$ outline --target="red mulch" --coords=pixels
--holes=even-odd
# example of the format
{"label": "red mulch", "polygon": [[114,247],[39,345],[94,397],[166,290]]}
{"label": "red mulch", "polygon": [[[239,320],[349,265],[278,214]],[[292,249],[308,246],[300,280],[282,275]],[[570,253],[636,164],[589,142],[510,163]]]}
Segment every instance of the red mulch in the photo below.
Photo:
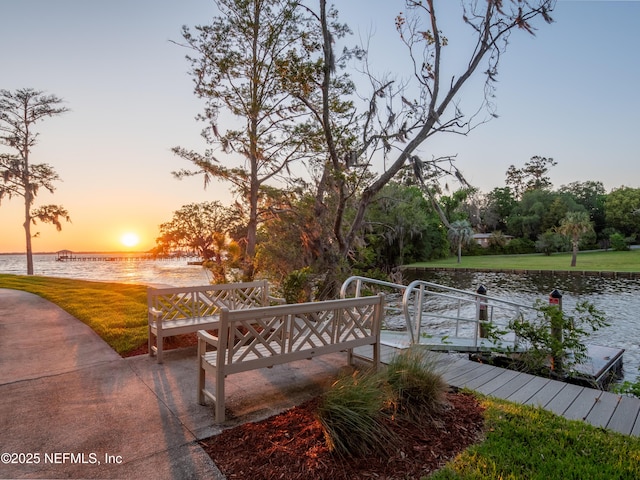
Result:
{"label": "red mulch", "polygon": [[[375,478],[379,480],[408,479],[418,479],[440,468],[448,461],[468,447],[482,439],[484,426],[483,409],[472,395],[451,392],[447,395],[448,407],[428,426],[419,427],[395,421],[392,428],[403,441],[403,446],[390,454],[388,458],[375,457],[343,459],[328,451],[321,428],[315,414],[319,398],[309,401],[273,417],[258,422],[239,425],[201,442],[202,446],[225,476],[229,479],[272,480],[276,479],[299,480],[330,480]],[[168,350],[198,345],[196,333],[171,337],[165,340],[164,349]],[[122,356],[127,357],[149,353],[147,343]]]}
{"label": "red mulch", "polygon": [[372,478],[389,480],[394,479],[418,479],[438,469],[470,445],[482,439],[484,426],[483,409],[473,396],[460,393],[448,393],[448,406],[430,425],[420,427],[394,421],[393,427],[403,440],[402,448],[389,452],[389,458],[368,457],[343,459],[328,451],[319,422],[315,416],[318,399],[314,399],[278,415],[259,422],[240,425],[201,442],[202,446],[225,476],[229,479],[271,480],[278,479],[294,480],[298,479],[329,480]]}

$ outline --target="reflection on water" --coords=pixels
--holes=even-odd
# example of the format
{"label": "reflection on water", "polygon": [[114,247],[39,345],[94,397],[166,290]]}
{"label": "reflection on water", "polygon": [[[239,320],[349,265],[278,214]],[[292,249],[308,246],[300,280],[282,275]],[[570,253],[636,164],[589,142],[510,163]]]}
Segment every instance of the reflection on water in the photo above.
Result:
{"label": "reflection on water", "polygon": [[563,295],[562,302],[564,311],[572,312],[577,302],[587,300],[604,313],[610,326],[594,333],[586,342],[589,343],[624,349],[625,380],[632,381],[638,377],[640,362],[640,349],[638,331],[640,324],[640,279],[629,279],[549,274],[487,272],[449,271],[423,271],[418,274],[413,272],[405,278],[405,283],[418,279],[475,292],[480,285],[486,286],[487,295],[506,299],[525,304],[532,304],[537,300],[548,301],[549,293],[556,289]]}
{"label": "reflection on water", "polygon": [[[34,274],[48,276],[89,280],[106,281],[152,285],[153,284],[164,284],[176,286],[191,286],[209,284],[209,279],[205,270],[199,266],[188,265],[186,259],[166,260],[134,260],[102,261],[56,261],[56,255],[34,255]],[[0,273],[21,274],[26,274],[26,255],[0,255]],[[121,257],[124,255],[117,255],[95,254],[90,257],[101,257],[106,258]]]}

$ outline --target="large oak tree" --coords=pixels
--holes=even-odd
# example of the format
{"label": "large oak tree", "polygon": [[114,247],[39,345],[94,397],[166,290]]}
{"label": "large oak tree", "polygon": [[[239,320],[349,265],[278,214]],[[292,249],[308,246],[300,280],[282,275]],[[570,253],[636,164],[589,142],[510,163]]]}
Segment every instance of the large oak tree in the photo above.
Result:
{"label": "large oak tree", "polygon": [[[511,33],[520,30],[533,35],[536,19],[551,22],[550,14],[555,4],[554,0],[512,0],[462,1],[458,19],[474,36],[465,59],[457,52],[447,53],[448,38],[441,26],[453,22],[456,18],[444,18],[453,10],[450,2],[406,0],[404,12],[396,17],[396,29],[407,49],[412,81],[399,84],[391,78],[376,79],[368,63],[364,69],[371,84],[371,93],[362,111],[355,102],[350,106],[336,100],[336,93],[350,84],[341,77],[339,57],[334,51],[334,42],[345,30],[336,22],[325,0],[319,0],[319,12],[316,16],[320,26],[318,38],[322,40],[321,70],[298,78],[298,95],[312,112],[325,137],[327,161],[318,183],[318,200],[323,206],[330,203],[324,199],[333,193],[333,210],[318,208],[319,214],[334,214],[334,238],[326,243],[337,247],[336,259],[347,258],[362,230],[367,208],[385,185],[404,169],[412,168],[438,211],[442,213],[435,200],[436,184],[443,175],[452,174],[466,187],[466,181],[449,158],[426,158],[422,152],[433,136],[448,133],[466,135],[495,114],[493,93],[501,55],[505,52]],[[461,101],[462,89],[473,77],[485,78],[484,95],[476,100],[470,114],[465,114],[462,105],[472,105],[473,101]],[[383,169],[376,167],[382,155]],[[450,222],[442,214],[445,225]],[[349,213],[348,203],[355,214]]]}
{"label": "large oak tree", "polygon": [[[451,2],[406,0],[404,12],[395,19],[397,31],[407,50],[409,70],[410,81],[397,83],[393,78],[375,78],[368,63],[363,68],[372,87],[362,109],[363,90],[357,92],[347,70],[348,58],[360,58],[363,50],[347,49],[337,53],[337,42],[350,31],[337,20],[337,10],[328,7],[325,0],[302,2],[283,0],[217,0],[221,14],[210,26],[196,27],[196,34],[185,28],[184,35],[188,47],[198,54],[191,58],[197,95],[208,101],[203,119],[209,122],[204,134],[209,142],[244,159],[244,166],[223,165],[211,150],[203,155],[177,148],[175,152],[199,166],[198,172],[178,172],[178,176],[196,173],[230,181],[249,204],[247,244],[248,258],[254,254],[256,228],[259,221],[258,198],[264,184],[280,175],[294,177],[288,169],[299,153],[304,153],[314,181],[316,226],[306,230],[314,236],[308,245],[325,258],[323,268],[329,271],[349,255],[362,236],[366,211],[383,187],[402,171],[411,168],[425,185],[424,191],[433,197],[435,182],[445,174],[452,174],[465,183],[450,158],[439,159],[425,158],[423,150],[435,134],[451,133],[465,135],[494,115],[493,94],[500,59],[514,30],[533,34],[537,18],[550,22],[555,0],[463,0],[456,17],[474,37],[467,47],[468,57],[462,58],[459,51],[448,53],[447,33],[441,25],[450,25],[456,18],[445,18],[454,11]],[[461,101],[463,87],[474,77],[485,77],[484,93],[478,99]],[[240,126],[223,131],[217,117],[222,106],[233,114]],[[462,111],[471,104],[471,114]]]}

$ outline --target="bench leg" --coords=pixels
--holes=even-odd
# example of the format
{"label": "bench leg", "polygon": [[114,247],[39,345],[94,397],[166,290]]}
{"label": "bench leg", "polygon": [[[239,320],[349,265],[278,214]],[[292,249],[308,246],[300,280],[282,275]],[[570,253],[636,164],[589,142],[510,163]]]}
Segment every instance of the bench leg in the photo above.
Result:
{"label": "bench leg", "polygon": [[372,357],[373,367],[374,371],[378,371],[380,367],[380,344],[381,343],[377,342],[372,346],[373,348]]}
{"label": "bench leg", "polygon": [[216,376],[215,395],[215,423],[221,423],[225,421],[225,390],[224,386],[225,382],[225,378],[224,374],[219,370],[221,369],[216,369],[215,376]]}
{"label": "bench leg", "polygon": [[153,334],[150,326],[149,325],[148,332],[148,354],[149,356],[153,356],[154,350],[153,342],[152,340]]}
{"label": "bench leg", "polygon": [[202,358],[199,354],[198,365],[198,371],[197,394],[197,400],[200,405],[205,405],[205,397],[204,392],[206,380],[206,372],[202,365]]}
{"label": "bench leg", "polygon": [[205,405],[205,398],[208,397],[214,402],[214,411],[215,423],[223,423],[225,420],[225,386],[224,388],[225,375],[216,368],[213,372],[215,379],[214,394],[206,390],[206,371],[202,364],[202,357],[199,358],[198,387],[197,397],[199,405]]}
{"label": "bench leg", "polygon": [[157,363],[161,364],[162,362],[163,364],[163,337],[159,336],[156,336],[156,349]]}
{"label": "bench leg", "polygon": [[[154,335],[152,331],[151,327],[149,327],[148,336],[148,355],[153,356],[155,351],[157,358],[157,363],[162,363],[163,359],[162,358],[162,354],[163,338],[160,331],[159,331]],[[155,337],[155,346],[153,340]]]}

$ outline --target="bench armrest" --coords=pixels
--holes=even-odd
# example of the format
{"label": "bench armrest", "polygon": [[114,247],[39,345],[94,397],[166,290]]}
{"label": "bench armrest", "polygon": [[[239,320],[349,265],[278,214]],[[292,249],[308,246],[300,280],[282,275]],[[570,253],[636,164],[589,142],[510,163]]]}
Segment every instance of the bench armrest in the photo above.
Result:
{"label": "bench armrest", "polygon": [[286,299],[278,297],[273,297],[275,296],[268,295],[267,298],[271,305],[272,304],[278,304],[282,305],[286,304]]}
{"label": "bench armrest", "polygon": [[150,307],[148,310],[149,315],[151,318],[152,316],[155,321],[161,320],[160,319],[162,316],[163,312],[153,307]]}
{"label": "bench armrest", "polygon": [[204,330],[198,330],[197,335],[198,333],[198,339],[203,341],[207,344],[217,348],[219,344],[219,339],[215,336],[210,334]]}

